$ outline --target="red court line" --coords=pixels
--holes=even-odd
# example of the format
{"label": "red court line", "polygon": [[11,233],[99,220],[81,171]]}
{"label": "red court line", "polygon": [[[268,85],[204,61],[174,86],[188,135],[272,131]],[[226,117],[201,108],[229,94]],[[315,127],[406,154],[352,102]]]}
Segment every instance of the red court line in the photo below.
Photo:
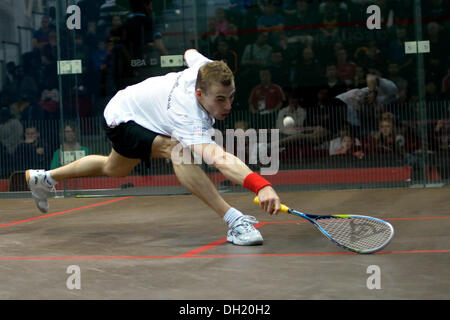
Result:
{"label": "red court line", "polygon": [[24,223],[47,218],[58,215],[63,215],[61,214],[69,213],[86,209],[100,206],[120,201],[128,199],[133,198],[133,196],[126,196],[128,197],[123,197],[103,202],[89,205],[81,207],[63,211],[49,214],[28,219],[13,222],[0,225],[0,228],[2,228],[10,226]]}
{"label": "red court line", "polygon": [[[184,257],[190,257],[196,255],[197,255],[202,252],[209,250],[222,244],[226,242],[227,241],[226,237],[221,239],[220,239],[211,243],[200,247],[193,250],[187,252],[179,256]],[[269,222],[260,222],[262,223],[254,224],[255,228],[258,228],[264,225]]]}
{"label": "red court line", "polygon": [[[192,258],[220,258],[243,257],[267,257],[290,256],[319,256],[342,255],[358,255],[357,253],[344,251],[346,252],[320,252],[298,253],[284,253],[262,254],[229,254],[219,255],[221,254],[215,255],[202,255],[192,256]],[[450,249],[444,249],[440,250],[411,250],[389,251],[380,251],[373,254],[390,254],[413,253],[450,253]]]}
{"label": "red court line", "polygon": [[[280,253],[258,254],[239,254],[195,255],[185,256],[187,255],[169,256],[121,256],[99,257],[0,257],[0,261],[38,261],[61,260],[136,260],[167,259],[182,258],[186,259],[197,258],[234,258],[257,257],[272,257],[295,256],[326,256],[349,255],[359,255],[352,252],[342,251],[340,252],[317,252],[295,253]],[[403,254],[438,253],[450,253],[450,249],[441,249],[439,250],[408,250],[386,251],[381,251],[373,254]]]}

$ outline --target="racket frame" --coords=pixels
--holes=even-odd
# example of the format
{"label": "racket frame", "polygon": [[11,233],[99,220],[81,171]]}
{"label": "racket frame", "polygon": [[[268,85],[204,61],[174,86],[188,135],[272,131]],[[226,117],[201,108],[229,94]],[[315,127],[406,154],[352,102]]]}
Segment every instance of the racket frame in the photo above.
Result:
{"label": "racket frame", "polygon": [[[337,245],[341,247],[356,253],[363,254],[368,254],[376,252],[382,249],[388,245],[392,239],[394,235],[394,230],[393,226],[389,223],[383,220],[374,217],[368,216],[347,214],[325,215],[315,215],[303,213],[293,209],[287,207],[280,211],[301,217],[312,223],[316,227],[331,241]],[[390,236],[381,246],[368,250],[361,250],[352,248],[341,243],[336,240],[327,233],[316,221],[316,220],[328,218],[330,217],[350,219],[353,218],[357,218],[377,221],[387,226],[390,230]]]}

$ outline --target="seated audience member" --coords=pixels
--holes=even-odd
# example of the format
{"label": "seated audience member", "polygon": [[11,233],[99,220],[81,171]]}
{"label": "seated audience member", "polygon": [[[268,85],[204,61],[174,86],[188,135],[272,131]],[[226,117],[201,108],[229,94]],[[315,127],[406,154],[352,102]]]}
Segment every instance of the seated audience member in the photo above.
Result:
{"label": "seated audience member", "polygon": [[447,110],[443,110],[441,113],[440,119],[437,120],[435,125],[430,135],[431,137],[431,145],[433,150],[440,153],[449,153],[450,147],[450,106],[447,106]]}
{"label": "seated audience member", "polygon": [[[298,59],[294,72],[294,85],[300,87],[305,88],[305,92],[310,92],[315,90],[319,85],[321,81],[321,75],[323,74],[323,70],[319,62],[315,57],[314,50],[313,52],[312,48],[307,47],[302,50],[302,55]],[[310,103],[311,98],[307,96],[306,101]]]}
{"label": "seated audience member", "polygon": [[[302,102],[297,90],[295,90],[289,93],[289,105],[281,110],[278,115],[277,122],[277,127],[280,131],[280,139],[279,143],[280,147],[288,147],[305,146],[310,147],[322,141],[329,133],[329,132],[317,118],[309,114],[313,108],[305,109],[301,106],[300,102]],[[294,119],[294,124],[289,124],[285,122],[285,118],[289,116]]]}
{"label": "seated audience member", "polygon": [[447,68],[447,73],[442,80],[442,93],[444,98],[446,99],[450,99],[450,64]]}
{"label": "seated audience member", "polygon": [[225,62],[233,73],[235,75],[238,69],[238,57],[236,52],[230,48],[230,46],[228,42],[225,38],[226,37],[222,37],[218,39],[217,47],[217,51],[215,51],[212,55],[212,59],[215,60],[221,60]]}
{"label": "seated audience member", "polygon": [[249,99],[249,106],[250,112],[256,115],[254,124],[259,128],[273,128],[275,118],[273,114],[281,108],[285,100],[285,95],[282,88],[277,84],[272,83],[270,69],[264,68],[259,71],[260,83],[252,89]]}
{"label": "seated audience member", "polygon": [[406,26],[400,24],[395,27],[395,37],[388,43],[386,56],[387,60],[398,65],[399,69],[399,75],[404,77],[408,77],[411,73],[414,63],[414,59],[410,55],[405,53],[405,42],[408,41],[408,34]]}
{"label": "seated audience member", "polygon": [[220,34],[217,28],[217,22],[215,18],[209,18],[207,21],[207,31],[200,36],[200,51],[206,54],[215,52],[217,49],[217,42],[220,36]]}
{"label": "seated audience member", "polygon": [[291,87],[290,74],[290,67],[283,54],[281,49],[276,48],[272,51],[269,65],[268,67],[271,73],[273,82],[279,85],[284,89]]}
{"label": "seated audience member", "polygon": [[325,77],[325,85],[328,89],[329,95],[330,97],[334,97],[346,91],[346,87],[345,83],[340,80],[337,76],[337,68],[335,64],[331,63],[330,63],[326,66]]}
{"label": "seated audience member", "polygon": [[352,155],[362,160],[364,153],[362,150],[362,145],[359,139],[352,136],[351,133],[351,127],[347,125],[342,127],[340,131],[339,136],[329,141],[328,146],[329,154],[330,156],[341,155]]}
{"label": "seated audience member", "polygon": [[85,156],[89,154],[87,148],[80,145],[77,139],[77,131],[75,126],[70,124],[66,124],[64,128],[64,141],[62,151],[58,149],[54,152],[50,167],[54,169],[67,164]]}
{"label": "seated audience member", "polygon": [[337,74],[338,78],[348,86],[351,86],[355,75],[356,69],[356,64],[348,60],[347,50],[343,48],[339,49],[336,53],[337,67]]}
{"label": "seated audience member", "polygon": [[43,119],[42,115],[42,110],[39,105],[34,103],[34,97],[29,95],[29,93],[25,92],[18,97],[18,100],[13,103],[10,107],[10,111],[12,116],[17,119],[21,121],[36,120]]}
{"label": "seated audience member", "polygon": [[270,62],[270,56],[273,49],[268,43],[268,32],[262,32],[258,33],[256,41],[247,45],[244,50],[241,60],[241,69],[240,73],[242,77],[248,81],[252,81],[252,79],[258,73],[255,70],[268,66]]}
{"label": "seated audience member", "polygon": [[387,120],[381,120],[379,124],[379,129],[366,138],[365,149],[367,154],[389,154],[404,155],[405,149],[405,139],[403,135],[397,133],[392,122]]}
{"label": "seated audience member", "polygon": [[9,109],[4,107],[0,111],[0,143],[6,148],[8,153],[13,154],[18,145],[23,141],[23,126],[19,120],[11,116]]}
{"label": "seated audience member", "polygon": [[271,46],[279,46],[279,35],[283,30],[285,24],[285,20],[283,15],[277,12],[277,8],[271,0],[266,3],[262,4],[262,8],[263,14],[257,19],[256,23],[256,27],[260,32],[265,31],[269,32],[269,37],[268,41]]}
{"label": "seated audience member", "polygon": [[226,16],[226,11],[222,8],[216,8],[215,12],[215,16],[216,28],[220,35],[221,34],[227,34],[229,31],[229,24],[230,24]]}
{"label": "seated audience member", "polygon": [[345,104],[341,101],[330,96],[328,86],[321,86],[317,92],[316,96],[316,100],[308,110],[307,124],[321,127],[329,134],[337,134],[341,127],[346,121],[346,108]]}
{"label": "seated audience member", "polygon": [[33,33],[32,40],[32,48],[35,49],[42,50],[42,49],[45,45],[49,43],[49,35],[50,31],[54,28],[51,24],[50,26],[50,21],[49,17],[44,15],[41,19],[41,27]]}
{"label": "seated audience member", "polygon": [[[276,124],[276,128],[280,130],[281,137],[286,136],[290,136],[301,132],[302,128],[304,127],[304,123],[306,119],[306,110],[301,106],[298,93],[294,90],[287,93],[288,99],[288,106],[281,109],[278,113]],[[286,117],[292,117],[294,121],[293,125],[286,126],[283,122]]]}
{"label": "seated audience member", "polygon": [[323,24],[325,26],[319,29],[321,34],[325,41],[335,41],[339,36],[341,30],[339,28],[339,23],[346,22],[346,13],[347,9],[344,2],[338,2],[330,0],[326,0],[325,2],[319,4],[319,24]]}
{"label": "seated audience member", "polygon": [[39,131],[35,125],[30,125],[25,128],[25,138],[23,143],[19,144],[17,148],[14,156],[16,164],[16,170],[24,170],[30,167],[46,167],[48,163],[50,157],[49,153],[51,152],[45,142],[41,139]]}
{"label": "seated audience member", "polygon": [[55,120],[59,118],[59,112],[60,106],[59,93],[58,89],[54,88],[46,88],[42,93],[39,103],[42,109],[46,119],[51,119]]}
{"label": "seated audience member", "polygon": [[319,18],[318,14],[310,1],[304,0],[300,0],[294,1],[287,5],[284,11],[286,18],[286,25],[287,29],[286,33],[290,43],[298,43],[302,45],[308,46],[312,46],[314,41],[314,37],[317,33],[315,29],[311,27],[307,28],[300,28],[303,26],[311,26],[319,24]]}

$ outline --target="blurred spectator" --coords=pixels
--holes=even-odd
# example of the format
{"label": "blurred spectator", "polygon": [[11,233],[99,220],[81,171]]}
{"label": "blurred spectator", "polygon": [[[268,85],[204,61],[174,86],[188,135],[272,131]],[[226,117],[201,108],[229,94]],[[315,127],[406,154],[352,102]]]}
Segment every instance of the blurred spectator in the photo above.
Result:
{"label": "blurred spectator", "polygon": [[403,25],[397,24],[395,31],[395,37],[389,42],[387,50],[387,55],[386,57],[389,62],[397,64],[399,67],[399,74],[407,78],[409,77],[411,71],[410,69],[413,65],[413,56],[405,54],[405,48],[404,42],[408,41],[408,37],[407,28]]}
{"label": "blurred spectator", "polygon": [[433,19],[433,20],[441,18],[446,17],[450,14],[450,4],[448,1],[444,0],[424,0],[426,1],[422,2],[423,18],[429,19]]}
{"label": "blurred spectator", "polygon": [[[72,99],[68,104],[65,113],[65,118],[76,119],[79,117],[84,118],[92,117],[94,114],[94,107],[92,102],[91,97],[88,93],[87,89],[83,85],[73,89],[74,95],[78,95],[78,99]],[[78,107],[76,104],[78,101]]]}
{"label": "blurred spectator", "polygon": [[442,80],[442,92],[444,96],[445,99],[450,99],[450,64],[447,68],[447,73]]}
{"label": "blurred spectator", "polygon": [[394,63],[389,63],[387,69],[387,77],[397,85],[397,88],[401,82],[402,83],[406,81],[404,77],[402,77],[399,73],[400,70],[398,64]]}
{"label": "blurred spectator", "polygon": [[326,66],[325,77],[325,86],[327,87],[328,91],[330,97],[334,97],[346,91],[346,87],[345,83],[340,80],[337,76],[337,69],[336,65],[332,63],[328,63]]}
{"label": "blurred spectator", "polygon": [[8,107],[12,100],[16,98],[19,92],[18,85],[19,82],[18,77],[16,70],[16,66],[14,62],[11,61],[6,64],[6,72],[2,88],[2,96],[7,102]]}
{"label": "blurred spectator", "polygon": [[49,148],[41,138],[39,131],[35,125],[30,125],[25,128],[25,138],[23,143],[19,144],[15,152],[14,156],[16,165],[15,170],[25,170],[29,168],[43,168],[48,166],[49,158],[50,160]]}
{"label": "blurred spectator", "polygon": [[100,96],[105,99],[111,98],[116,92],[126,87],[139,81],[136,77],[136,73],[132,67],[132,62],[129,53],[123,43],[123,34],[121,28],[112,30],[106,46],[107,50],[104,62],[101,67]]}
{"label": "blurred spectator", "polygon": [[297,87],[302,91],[302,95],[305,101],[305,105],[310,105],[316,101],[316,97],[317,89],[322,81],[321,75],[323,74],[323,70],[317,59],[315,58],[315,54],[312,48],[307,47],[302,50],[301,55],[296,61],[292,76],[293,80],[293,85]]}
{"label": "blurred spectator", "polygon": [[316,87],[320,84],[321,80],[321,76],[323,73],[322,69],[318,61],[315,57],[313,49],[309,47],[307,47],[302,50],[301,55],[298,59],[296,63],[293,80],[295,86],[308,87]]}
{"label": "blurred spectator", "polygon": [[273,48],[267,43],[268,39],[268,32],[257,33],[257,38],[256,42],[250,43],[245,47],[244,52],[242,56],[238,74],[237,75],[238,77],[237,82],[241,83],[242,88],[243,92],[248,92],[254,86],[258,83],[259,77],[259,71],[260,69],[268,66],[270,62],[270,58]]}
{"label": "blurred spectator", "polygon": [[291,1],[291,4],[284,9],[286,20],[286,25],[285,30],[290,43],[298,43],[305,46],[312,46],[314,41],[314,37],[316,33],[316,26],[319,22],[319,17],[313,7],[315,5],[310,1],[302,0]]}
{"label": "blurred spectator", "polygon": [[25,92],[25,93],[20,94],[16,102],[13,103],[10,107],[10,111],[12,116],[17,119],[23,122],[23,121],[43,119],[42,109],[37,103],[37,99]]}
{"label": "blurred spectator", "polygon": [[364,68],[362,66],[356,65],[355,71],[355,75],[353,79],[352,86],[354,88],[363,88],[367,86],[366,77],[366,72]]}
{"label": "blurred spectator", "polygon": [[276,111],[281,108],[282,104],[285,99],[284,93],[282,89],[279,85],[272,83],[270,69],[264,68],[259,71],[260,80],[260,84],[253,88],[251,92],[249,101],[250,111],[260,114],[268,113]]}
{"label": "blurred spectator", "polygon": [[166,48],[163,45],[162,41],[155,42],[155,31],[152,19],[151,10],[152,12],[152,4],[151,0],[134,0],[130,2],[131,13],[125,21],[122,26],[124,33],[124,44],[132,59],[147,59],[154,49],[155,49],[162,54],[167,54]]}
{"label": "blurred spectator", "polygon": [[396,101],[397,97],[398,89],[392,81],[369,74],[367,76],[367,87],[360,89],[352,89],[335,97],[344,102],[347,107],[347,121],[352,127],[352,134],[357,136],[361,134],[361,130],[365,130],[364,125],[366,124],[363,120],[368,118],[373,118],[374,114],[373,106],[390,104]]}
{"label": "blurred spectator", "polygon": [[41,118],[34,119],[36,120],[41,119],[51,119],[55,120],[59,119],[60,100],[59,93],[58,89],[49,87],[43,90],[39,104],[43,111],[44,116]]}
{"label": "blurred spectator", "polygon": [[64,136],[62,148],[63,152],[62,153],[60,148],[56,150],[53,155],[50,166],[52,170],[61,166],[67,164],[85,156],[89,154],[89,152],[87,148],[80,145],[77,135],[77,130],[75,126],[71,124],[67,124],[64,128]]}
{"label": "blurred spectator", "polygon": [[38,87],[35,79],[29,75],[24,73],[24,68],[20,65],[15,68],[15,76],[13,82],[9,83],[7,87],[5,87],[5,94],[10,102],[15,102],[20,96],[25,95],[31,97],[37,96],[38,92]]}
{"label": "blurred spectator", "polygon": [[[306,111],[301,105],[299,100],[300,98],[296,90],[292,90],[287,93],[288,99],[288,106],[285,107],[279,110],[276,123],[276,128],[280,130],[281,137],[286,136],[290,136],[300,132],[298,131],[303,127],[306,119]],[[282,121],[287,117],[292,117],[294,121],[294,125],[286,127]]]}
{"label": "blurred spectator", "polygon": [[3,107],[0,111],[0,145],[3,145],[9,155],[13,155],[17,147],[23,140],[23,127],[21,123],[18,119],[12,117],[8,108]]}
{"label": "blurred spectator", "polygon": [[212,59],[215,60],[221,60],[225,62],[233,73],[235,75],[238,69],[238,57],[236,52],[230,48],[229,44],[225,37],[221,37],[218,41],[217,51],[215,51],[212,55]]}
{"label": "blurred spectator", "polygon": [[446,62],[444,58],[449,56],[448,43],[447,45],[446,37],[442,34],[441,27],[437,22],[432,22],[427,25],[427,32],[430,43],[431,51],[424,56],[425,69],[427,86],[429,87],[428,94],[431,96],[430,99],[437,100],[438,96],[440,93],[440,87],[442,78],[445,74]]}
{"label": "blurred spectator", "polygon": [[280,49],[275,48],[271,53],[270,62],[268,67],[271,73],[273,82],[281,86],[285,90],[292,86],[290,79],[290,67],[288,63],[282,53]]}
{"label": "blurred spectator", "polygon": [[256,23],[256,27],[259,32],[268,31],[269,35],[268,41],[271,46],[279,46],[279,33],[283,32],[285,22],[283,15],[279,14],[275,5],[272,0],[271,2],[270,0],[265,3],[261,4],[263,14],[257,19]]}
{"label": "blurred spectator", "polygon": [[215,19],[217,32],[220,34],[227,34],[229,31],[229,22],[227,19],[225,10],[222,8],[216,8],[215,13]]}
{"label": "blurred spectator", "polygon": [[351,86],[354,78],[356,69],[356,65],[354,62],[348,61],[347,49],[342,48],[342,49],[337,50],[336,54],[337,68],[337,74],[338,78],[348,86]]}
{"label": "blurred spectator", "polygon": [[273,49],[268,43],[268,32],[262,32],[258,33],[256,42],[248,44],[245,48],[241,61],[241,65],[243,69],[243,72],[250,71],[257,71],[258,68],[265,67],[269,64],[270,60],[270,56]]}
{"label": "blurred spectator", "polygon": [[50,31],[54,28],[50,25],[50,21],[48,16],[44,15],[41,19],[41,27],[33,33],[32,40],[32,48],[35,49],[41,50],[49,41],[49,35]]}
{"label": "blurred spectator", "polygon": [[362,145],[359,139],[352,136],[350,130],[349,126],[342,128],[340,132],[338,137],[333,139],[329,141],[329,155],[334,156],[351,155],[360,159],[364,158],[364,153],[362,149]]}
{"label": "blurred spectator", "polygon": [[339,24],[347,21],[346,14],[347,16],[347,7],[345,2],[337,2],[333,0],[327,0],[319,5],[319,21],[323,26],[319,29],[323,39],[326,42],[331,42],[336,41],[339,37],[340,33],[340,29]]}
{"label": "blurred spectator", "polygon": [[86,45],[89,50],[90,51],[94,49],[96,47],[97,43],[100,39],[105,40],[106,40],[106,33],[102,34],[98,34],[100,33],[97,29],[97,25],[96,21],[88,21],[87,24],[87,29],[85,33],[83,33]]}
{"label": "blurred spectator", "polygon": [[99,16],[100,6],[105,3],[105,0],[79,0],[77,3],[82,13],[81,16],[81,28],[83,33],[85,33],[87,29],[89,20],[90,21],[95,21],[95,22],[99,21]]}
{"label": "blurred spectator", "polygon": [[[98,23],[101,28],[105,30],[110,27],[111,22],[113,16],[118,16],[124,19],[127,17],[130,12],[127,7],[120,5],[122,4],[117,3],[117,0],[107,0],[100,6],[99,13],[99,21]],[[136,1],[130,0],[130,6],[133,10],[133,6],[138,2],[142,2],[140,0]]]}
{"label": "blurred spectator", "polygon": [[450,148],[450,118],[446,118],[448,119],[439,119],[436,123],[432,137],[433,141],[432,142],[433,149],[438,152],[449,152]]}
{"label": "blurred spectator", "polygon": [[254,124],[256,128],[273,128],[275,120],[273,113],[279,110],[282,106],[285,99],[284,93],[281,87],[277,84],[272,83],[270,69],[264,68],[259,71],[260,84],[252,89],[249,99],[249,108],[251,113],[258,115]]}
{"label": "blurred spectator", "polygon": [[332,134],[336,134],[341,127],[345,121],[346,110],[345,106],[341,101],[334,98],[335,97],[330,96],[328,88],[325,85],[319,88],[317,95],[317,99],[315,103],[307,110],[308,114],[308,117],[306,122],[307,126],[311,126],[318,127],[322,128],[323,135]]}
{"label": "blurred spectator", "polygon": [[381,120],[377,131],[371,133],[371,135],[367,137],[367,141],[364,143],[366,152],[368,154],[384,154],[386,153],[391,154],[404,155],[405,149],[405,139],[403,135],[397,133],[393,123],[387,120]]}
{"label": "blurred spectator", "polygon": [[234,23],[230,23],[228,26],[229,31],[225,34],[225,38],[229,44],[230,48],[236,52],[239,58],[242,54],[244,49],[245,43],[244,44],[240,37],[239,31]]}
{"label": "blurred spectator", "polygon": [[[283,148],[295,148],[301,145],[316,142],[326,134],[326,129],[316,125],[310,121],[307,124],[307,120],[309,116],[306,109],[302,106],[303,101],[297,90],[292,90],[288,92],[288,106],[280,110],[278,113],[276,124],[276,128],[280,130],[280,135],[279,146]],[[285,124],[284,121],[286,117],[292,117],[294,121],[294,125]]]}
{"label": "blurred spectator", "polygon": [[41,91],[47,88],[54,88],[58,86],[57,67],[57,50],[56,31],[52,30],[49,35],[49,42],[42,50],[41,59],[41,63],[38,81],[39,89]]}
{"label": "blurred spectator", "polygon": [[216,20],[215,18],[209,18],[207,21],[207,29],[206,33],[203,33],[200,38],[201,42],[201,52],[202,52],[207,55],[212,53],[216,51],[217,49],[217,42],[220,35],[219,30],[218,32]]}
{"label": "blurred spectator", "polygon": [[361,66],[365,69],[370,69],[375,70],[379,73],[384,71],[386,67],[386,60],[383,55],[380,45],[375,41],[370,41],[366,47],[365,43],[363,46],[359,47],[355,50],[354,56],[356,64]]}

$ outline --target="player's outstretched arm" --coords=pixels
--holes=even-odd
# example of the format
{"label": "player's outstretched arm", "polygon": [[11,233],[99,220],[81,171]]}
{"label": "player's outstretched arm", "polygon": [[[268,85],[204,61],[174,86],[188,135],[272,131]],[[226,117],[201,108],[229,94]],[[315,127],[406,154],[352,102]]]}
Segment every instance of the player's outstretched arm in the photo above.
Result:
{"label": "player's outstretched arm", "polygon": [[204,144],[193,148],[193,149],[196,154],[201,155],[205,162],[215,167],[228,179],[235,183],[239,184],[252,191],[259,197],[262,209],[270,214],[278,213],[280,206],[280,199],[270,183],[258,174],[254,172],[243,162],[237,157],[227,152],[217,144]]}

